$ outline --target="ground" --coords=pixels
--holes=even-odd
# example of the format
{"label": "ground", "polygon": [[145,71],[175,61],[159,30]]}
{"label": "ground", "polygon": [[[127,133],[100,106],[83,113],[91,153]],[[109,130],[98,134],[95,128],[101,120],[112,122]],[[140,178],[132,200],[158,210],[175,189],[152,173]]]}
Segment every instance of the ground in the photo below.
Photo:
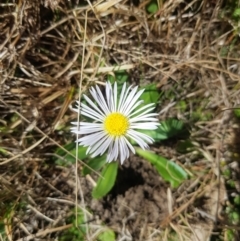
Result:
{"label": "ground", "polygon": [[[239,5],[238,1],[204,0],[114,1],[34,0],[11,1],[7,0],[0,4],[0,198],[0,240],[90,240],[108,241],[115,240],[154,240],[229,241],[240,240],[239,227],[240,220],[239,145],[240,124],[239,120],[240,88]],[[144,87],[151,83],[156,84],[160,97],[156,103],[156,109],[160,121],[174,118],[182,121],[188,131],[187,135],[177,135],[167,140],[151,145],[151,150],[183,167],[189,174],[189,178],[175,188],[162,178],[151,164],[137,155],[132,155],[119,169],[116,182],[109,194],[98,200],[92,198],[91,193],[100,173],[82,176],[83,160],[68,162],[59,154],[58,149],[66,148],[75,141],[75,136],[70,132],[71,122],[76,120],[77,116],[72,110],[72,106],[82,93],[88,94],[88,87],[97,84],[101,86],[110,78]],[[107,230],[113,233],[114,238],[99,237]]]}

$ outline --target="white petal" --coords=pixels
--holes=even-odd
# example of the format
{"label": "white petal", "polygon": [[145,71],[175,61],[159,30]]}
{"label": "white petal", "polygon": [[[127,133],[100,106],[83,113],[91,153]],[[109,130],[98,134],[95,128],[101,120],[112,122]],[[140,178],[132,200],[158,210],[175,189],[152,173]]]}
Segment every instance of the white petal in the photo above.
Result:
{"label": "white petal", "polygon": [[119,146],[119,140],[117,137],[111,144],[109,148],[107,158],[108,162],[115,161],[116,161],[118,157],[119,149],[118,150]]}
{"label": "white petal", "polygon": [[129,156],[129,150],[125,141],[123,138],[120,138],[119,142],[120,156],[120,161],[122,165],[123,163]]}
{"label": "white petal", "polygon": [[115,152],[114,159],[112,160],[117,160],[119,153],[120,149],[119,151],[119,144],[120,140],[121,139],[117,138],[116,137],[115,141],[114,145],[115,143],[114,147],[115,151],[113,152]]}
{"label": "white petal", "polygon": [[113,148],[113,142],[111,142],[108,148],[107,157],[107,161],[106,159],[107,163],[109,163],[113,160],[112,156],[113,154],[113,150],[112,152]]}
{"label": "white petal", "polygon": [[81,130],[75,129],[76,130],[71,130],[71,132],[79,135],[88,134],[94,133],[97,132],[102,131],[102,128],[87,129],[82,129],[81,127]]}
{"label": "white petal", "polygon": [[111,84],[108,82],[106,82],[105,91],[107,105],[109,108],[110,110],[110,96],[112,93],[111,88],[112,90]]}
{"label": "white petal", "polygon": [[88,112],[82,111],[81,114],[86,117],[88,117],[94,120],[98,121],[102,121],[103,123],[104,119],[104,118],[96,113],[92,114],[94,113],[89,114]]}
{"label": "white petal", "polygon": [[84,122],[80,122],[80,126],[82,127],[82,126],[91,128],[94,127],[101,127],[104,125],[101,123],[94,123]]}
{"label": "white petal", "polygon": [[89,134],[98,132],[102,131],[102,128],[100,127],[89,128],[85,128],[81,127],[79,131],[75,131],[76,134]]}
{"label": "white petal", "polygon": [[139,109],[138,109],[134,112],[133,112],[128,116],[131,117],[135,115],[140,112],[142,112],[139,114],[144,113],[142,111],[146,109],[148,109],[148,113],[149,112],[155,108],[156,107],[151,107],[155,104],[153,103],[151,104],[149,104],[144,106]]}
{"label": "white petal", "polygon": [[[145,123],[149,122],[153,122],[157,123],[157,119],[155,118],[145,117],[147,118],[143,117],[139,117],[141,118],[135,119],[134,118],[133,123],[142,122],[147,122]],[[130,122],[131,124],[131,121]]]}
{"label": "white petal", "polygon": [[[157,116],[156,115],[155,113],[150,113],[146,114],[148,113],[144,113],[142,114],[141,114],[132,118],[130,118],[130,122],[133,123],[133,122],[137,122],[144,118],[149,118],[153,116]],[[152,119],[156,120],[158,119],[154,118]]]}
{"label": "white petal", "polygon": [[[99,119],[104,120],[105,116],[104,114],[98,111],[94,111],[96,110],[90,108],[84,104],[82,104],[81,113],[83,116],[85,112],[86,113],[89,115],[91,115],[98,118]],[[94,119],[93,117],[92,119]]]}
{"label": "white petal", "polygon": [[142,149],[147,149],[148,147],[147,143],[145,142],[140,138],[138,137],[140,136],[137,136],[131,133],[130,132],[127,136],[134,140]]}
{"label": "white petal", "polygon": [[[98,105],[96,105],[92,102],[90,98],[89,98],[85,95],[84,94],[84,98],[88,103],[89,104],[95,109],[95,111],[103,116],[104,116],[104,113],[96,106]],[[86,105],[83,103],[81,103],[82,110],[84,110],[84,108],[90,109],[92,108],[90,108]]]}
{"label": "white petal", "polygon": [[76,141],[79,142],[81,144],[85,145],[83,146],[88,146],[88,145],[92,146],[97,142],[102,139],[106,137],[106,136],[105,132],[101,131],[103,132],[94,133],[80,138]]}
{"label": "white petal", "polygon": [[72,108],[73,110],[79,114],[80,113],[80,109],[82,108]]}
{"label": "white petal", "polygon": [[133,130],[130,130],[128,131],[132,133],[130,134],[134,134],[134,135],[139,137],[139,138],[143,139],[148,143],[153,143],[154,139],[149,136],[143,133]]}
{"label": "white petal", "polygon": [[114,112],[114,107],[113,92],[112,87],[109,81],[108,83],[107,81],[105,89],[106,92],[107,102],[110,112]]}
{"label": "white petal", "polygon": [[[137,86],[133,88],[130,93],[125,100],[123,104],[121,109],[120,110],[121,113],[125,113],[125,109],[132,103],[132,99],[133,99],[137,91],[138,87]],[[130,88],[129,86],[128,90]]]}
{"label": "white petal", "polygon": [[98,105],[102,110],[105,115],[110,113],[109,109],[105,100],[103,96],[99,87],[97,85],[96,87],[97,91],[96,92],[94,88],[93,87],[90,91],[91,94],[98,104]]}
{"label": "white petal", "polygon": [[89,146],[86,152],[87,156],[88,155],[91,149],[91,147]]}
{"label": "white petal", "polygon": [[[134,97],[130,99],[129,97],[129,102],[124,111],[125,114],[126,112],[126,116],[128,112],[129,113],[135,109],[133,107],[137,101],[144,91],[144,89],[141,90],[137,93],[136,93]],[[127,104],[128,99],[126,102]]]}
{"label": "white petal", "polygon": [[93,154],[93,156],[102,155],[113,141],[113,139],[111,137],[107,136],[107,137],[104,142],[103,142],[99,144],[99,143],[95,146],[93,147],[93,151],[96,151]]}
{"label": "white petal", "polygon": [[147,123],[141,123],[131,124],[130,128],[132,129],[136,129],[149,130],[154,130],[158,128],[158,125],[157,124],[153,122],[154,123],[149,122]]}
{"label": "white petal", "polygon": [[126,81],[123,85],[122,91],[121,92],[119,101],[117,109],[118,113],[119,112],[122,106],[122,105],[124,102],[129,90],[126,91],[128,92],[125,92],[126,88]]}
{"label": "white petal", "polygon": [[75,122],[71,122],[72,125],[75,125],[77,126],[81,123],[77,121]]}
{"label": "white petal", "polygon": [[77,101],[74,103],[76,104],[76,108],[72,108],[75,112],[79,113],[80,109],[80,103],[81,102]]}
{"label": "white petal", "polygon": [[91,149],[90,154],[92,154],[92,157],[99,155],[101,152],[108,148],[108,138],[106,135],[105,137],[96,143],[96,141],[92,146],[91,144]]}
{"label": "white petal", "polygon": [[153,143],[153,139],[145,134],[132,130],[130,130],[127,132],[127,136],[128,136],[134,140],[139,144],[142,149],[148,148],[147,142],[148,143]]}
{"label": "white petal", "polygon": [[99,128],[103,129],[103,124],[101,123],[97,123],[81,122],[71,122],[71,124],[76,125],[76,126],[69,128],[72,130],[79,130],[80,128],[82,129],[86,129]]}
{"label": "white petal", "polygon": [[131,116],[129,114],[140,105],[145,101],[142,100],[140,100],[136,102],[134,106],[133,106],[129,109],[124,112],[125,115],[129,117]]}
{"label": "white petal", "polygon": [[113,96],[114,94],[113,98],[114,96],[114,107],[113,111],[116,112],[117,110],[117,84],[115,81],[114,87],[114,91]]}
{"label": "white petal", "polygon": [[127,140],[127,138],[123,136],[124,140],[126,143],[128,147],[133,153],[134,154],[135,154],[135,150],[131,143]]}

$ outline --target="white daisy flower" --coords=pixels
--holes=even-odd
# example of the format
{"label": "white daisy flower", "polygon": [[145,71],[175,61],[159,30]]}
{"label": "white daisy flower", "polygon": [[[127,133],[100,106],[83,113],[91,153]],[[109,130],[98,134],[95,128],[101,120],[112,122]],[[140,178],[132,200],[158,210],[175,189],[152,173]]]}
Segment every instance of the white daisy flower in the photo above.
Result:
{"label": "white daisy flower", "polygon": [[74,134],[85,135],[76,140],[82,146],[88,147],[87,152],[93,157],[104,154],[107,150],[107,162],[115,161],[115,160],[120,159],[121,165],[129,156],[130,150],[135,154],[135,149],[129,141],[129,138],[133,140],[143,149],[148,148],[148,144],[153,143],[153,139],[149,136],[137,130],[151,130],[156,129],[159,124],[156,113],[149,113],[154,109],[153,104],[148,104],[140,108],[136,108],[144,101],[138,99],[144,91],[144,89],[139,91],[137,86],[133,88],[131,86],[126,89],[126,83],[124,83],[119,97],[117,93],[117,83],[114,84],[114,89],[109,82],[106,83],[105,91],[106,97],[104,98],[103,94],[98,86],[89,88],[94,101],[85,95],[83,95],[88,105],[77,102],[77,108],[73,110],[93,120],[92,122],[73,122],[74,127],[70,128]]}

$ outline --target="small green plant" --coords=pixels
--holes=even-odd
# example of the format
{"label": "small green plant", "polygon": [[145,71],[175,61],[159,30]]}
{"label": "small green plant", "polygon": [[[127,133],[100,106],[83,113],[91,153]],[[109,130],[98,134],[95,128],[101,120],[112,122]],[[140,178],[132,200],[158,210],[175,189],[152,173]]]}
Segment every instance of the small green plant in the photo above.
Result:
{"label": "small green plant", "polygon": [[157,0],[153,0],[149,2],[146,7],[146,11],[151,14],[153,14],[157,13],[158,9],[159,11],[158,1]]}
{"label": "small green plant", "polygon": [[15,203],[15,198],[16,198],[12,193],[5,190],[0,190],[0,240],[6,241],[9,240],[9,236],[11,236],[11,234],[6,233],[8,232],[12,229],[7,229],[12,226],[12,217],[15,211],[16,210],[20,208],[24,207],[24,203]]}
{"label": "small green plant", "polygon": [[5,232],[4,223],[2,222],[0,222],[0,240],[5,240],[3,241],[8,240],[7,237],[6,233]]}
{"label": "small green plant", "polygon": [[[77,150],[75,144],[70,143],[64,147],[70,152],[66,154],[63,150],[59,149],[56,152],[57,156],[61,156],[61,158],[57,158],[56,161],[59,165],[67,165],[71,163],[75,163],[75,155],[77,154],[78,159],[83,160],[85,164],[82,171],[83,175],[91,174],[93,170],[100,173],[97,183],[92,192],[92,196],[97,199],[103,197],[109,193],[115,183],[118,171],[118,162],[106,163],[106,155],[99,156],[92,158],[86,152],[87,148],[79,145]],[[180,165],[173,161],[168,160],[165,158],[147,150],[143,150],[134,146],[137,144],[134,140],[129,140],[134,147],[136,153],[154,166],[163,179],[170,183],[170,185],[174,188],[178,187],[182,182],[188,178],[188,174]],[[157,129],[153,130],[139,130],[142,134],[150,137],[157,143],[180,135],[184,136],[187,131],[183,122],[175,119],[168,119],[168,120],[161,122]],[[153,103],[153,106],[157,104],[160,95],[155,84],[151,84],[144,87],[145,91],[141,96],[141,100],[146,105]],[[142,104],[136,108],[142,108]],[[125,77],[123,82],[127,79]]]}
{"label": "small green plant", "polygon": [[[91,225],[86,223],[85,220],[83,212],[79,209],[78,211],[77,209],[77,215],[75,214],[75,210],[72,211],[72,215],[68,218],[67,222],[72,223],[72,227],[62,233],[61,237],[58,239],[61,241],[70,241],[68,240],[75,241],[85,241],[86,239],[86,229],[87,231],[86,225],[88,225],[89,232],[91,229]],[[98,241],[115,241],[116,239],[115,234],[111,229],[103,227],[102,230],[95,240]],[[77,221],[76,219],[77,216]]]}
{"label": "small green plant", "polygon": [[114,75],[115,76],[109,75],[108,77],[108,81],[111,81],[109,82],[114,83],[116,80],[118,83],[118,87],[121,88],[123,83],[126,83],[124,82],[128,81],[129,77],[128,73],[124,70],[119,70],[115,72]]}
{"label": "small green plant", "polygon": [[238,0],[228,0],[230,1],[226,1],[226,3],[224,7],[220,13],[220,18],[225,19],[227,19],[230,24],[231,24],[234,29],[237,35],[238,33],[239,35],[240,27],[240,4]]}
{"label": "small green plant", "polygon": [[237,108],[233,110],[234,115],[238,118],[240,118],[240,108]]}

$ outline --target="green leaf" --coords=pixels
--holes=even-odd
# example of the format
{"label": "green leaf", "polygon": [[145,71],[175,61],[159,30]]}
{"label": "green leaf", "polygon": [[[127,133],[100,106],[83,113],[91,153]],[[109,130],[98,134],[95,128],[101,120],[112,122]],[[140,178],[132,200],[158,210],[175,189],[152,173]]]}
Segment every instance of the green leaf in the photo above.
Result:
{"label": "green leaf", "polygon": [[98,199],[103,197],[111,190],[114,185],[117,175],[118,166],[118,162],[112,162],[108,164],[107,164],[103,170],[101,174],[101,177],[98,179],[96,187],[93,189],[92,194],[93,198]]}
{"label": "green leaf", "polygon": [[82,171],[83,175],[86,175],[91,173],[93,169],[94,170],[97,171],[101,169],[104,165],[105,163],[106,165],[106,155],[98,157],[97,157],[89,160],[86,164],[88,165],[86,166],[84,166]]}
{"label": "green leaf", "polygon": [[182,132],[186,132],[183,134],[187,134],[187,130],[184,127],[184,123],[182,121],[175,119],[171,119],[161,122],[161,124],[158,128],[157,131],[159,136],[160,135],[162,139],[162,140],[171,138],[172,137],[176,136],[180,134],[182,135]]}
{"label": "green leaf", "polygon": [[182,182],[188,178],[188,174],[187,173],[182,167],[175,163],[166,159],[163,157],[148,151],[143,150],[139,148],[135,148],[137,154],[144,158],[152,164],[156,169],[164,180],[170,182],[171,186],[174,188],[178,187]]}
{"label": "green leaf", "polygon": [[109,81],[113,84],[116,80],[118,84],[119,87],[119,85],[122,86],[122,84],[128,80],[129,76],[127,72],[125,71],[127,70],[117,70],[119,71],[115,71],[114,76],[110,75],[108,77],[108,81]]}
{"label": "green leaf", "polygon": [[78,149],[78,154],[76,148],[76,144],[75,144],[73,149],[68,149],[71,148],[72,148],[72,143],[69,144],[65,146],[65,149],[68,150],[70,151],[68,152],[72,154],[73,155],[71,155],[67,153],[63,150],[61,149],[55,153],[63,158],[58,158],[56,161],[57,164],[63,166],[71,165],[71,164],[75,163],[76,159],[75,157],[77,153],[78,155],[78,159],[82,160],[86,158],[88,155],[86,154],[87,148],[88,147],[79,146]]}
{"label": "green leaf", "polygon": [[182,100],[180,100],[177,104],[178,109],[183,112],[185,112],[187,108],[187,104],[186,101]]}
{"label": "green leaf", "polygon": [[236,117],[239,118],[240,118],[240,108],[235,108],[237,109],[233,109],[235,110],[233,111]]}
{"label": "green leaf", "polygon": [[[72,142],[70,143],[69,143],[63,146],[65,149],[69,151],[76,147],[76,143]],[[58,156],[62,156],[66,154],[66,151],[59,147],[58,147],[55,152]]]}
{"label": "green leaf", "polygon": [[0,222],[0,235],[2,239],[3,240],[7,240],[8,239],[6,234],[5,227],[4,223],[2,222]]}
{"label": "green leaf", "polygon": [[[72,210],[72,215],[67,218],[66,222],[68,223],[72,223],[73,225],[73,226],[63,232],[59,238],[60,241],[70,241],[68,240],[75,241],[83,241],[85,240],[86,232],[86,228],[85,217],[83,212],[81,209],[77,209],[77,217],[76,214],[76,209]],[[76,228],[76,224],[77,222],[77,226]]]}
{"label": "green leaf", "polygon": [[157,89],[156,86],[156,84],[150,84],[144,87],[145,91],[143,93],[140,98],[142,100],[144,100],[144,102],[139,108],[147,104],[154,103],[155,105],[156,106],[160,96],[160,94]]}
{"label": "green leaf", "polygon": [[146,9],[148,13],[155,14],[158,10],[158,5],[156,0],[151,1],[147,6]]}
{"label": "green leaf", "polygon": [[108,229],[106,230],[99,235],[98,238],[99,241],[114,241],[116,240],[115,233],[114,234],[113,230]]}
{"label": "green leaf", "polygon": [[240,16],[240,8],[236,8],[233,13],[233,17],[238,19]]}
{"label": "green leaf", "polygon": [[240,222],[240,216],[238,212],[235,211],[231,213],[230,218],[233,220],[231,220],[234,225],[238,225]]}
{"label": "green leaf", "polygon": [[5,157],[6,155],[7,157],[8,153],[4,148],[0,147],[0,154],[4,155]]}
{"label": "green leaf", "polygon": [[240,195],[236,195],[234,198],[234,204],[238,205],[239,207],[240,205]]}
{"label": "green leaf", "polygon": [[176,148],[179,153],[188,153],[192,151],[193,151],[195,146],[193,144],[191,140],[186,140],[182,141],[178,142],[178,143]]}

